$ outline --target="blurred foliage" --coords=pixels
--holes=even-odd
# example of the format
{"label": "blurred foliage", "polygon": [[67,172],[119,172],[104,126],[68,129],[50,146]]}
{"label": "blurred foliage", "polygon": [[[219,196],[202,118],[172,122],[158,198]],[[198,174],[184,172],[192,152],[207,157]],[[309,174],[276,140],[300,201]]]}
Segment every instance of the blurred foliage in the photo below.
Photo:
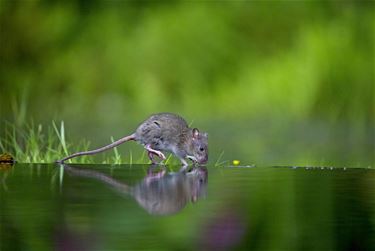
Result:
{"label": "blurred foliage", "polygon": [[[20,1],[2,0],[0,6],[0,118],[21,125],[30,118],[44,124],[54,120],[64,120],[71,135],[77,138],[88,137],[103,142],[113,135],[120,136],[134,129],[138,122],[151,113],[162,111],[178,112],[198,124],[221,133],[214,121],[225,120],[227,124],[244,123],[244,135],[252,127],[247,127],[249,121],[265,120],[270,123],[284,127],[291,121],[316,121],[332,125],[348,124],[348,135],[355,131],[354,138],[361,138],[360,143],[372,141],[375,115],[374,60],[374,4],[370,1],[235,1],[178,1],[168,2],[118,1]],[[103,129],[109,132],[103,135]]]}

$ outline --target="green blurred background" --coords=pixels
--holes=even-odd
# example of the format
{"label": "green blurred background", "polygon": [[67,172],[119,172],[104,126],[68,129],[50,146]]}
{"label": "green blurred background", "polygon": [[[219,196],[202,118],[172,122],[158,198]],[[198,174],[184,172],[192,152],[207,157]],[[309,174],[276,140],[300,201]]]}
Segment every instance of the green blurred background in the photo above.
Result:
{"label": "green blurred background", "polygon": [[[52,120],[65,122],[68,140],[73,144],[82,139],[90,140],[92,148],[109,142],[111,136],[117,138],[132,132],[140,121],[152,113],[166,111],[179,113],[194,125],[209,133],[211,161],[237,159],[245,163],[280,165],[335,165],[366,166],[374,164],[375,142],[374,33],[375,29],[374,6],[373,1],[235,1],[154,1],[14,1],[2,0],[0,4],[0,135],[2,135],[7,120],[20,128],[31,121],[49,125]],[[120,149],[126,155],[131,150],[140,155],[141,149],[130,143]]]}

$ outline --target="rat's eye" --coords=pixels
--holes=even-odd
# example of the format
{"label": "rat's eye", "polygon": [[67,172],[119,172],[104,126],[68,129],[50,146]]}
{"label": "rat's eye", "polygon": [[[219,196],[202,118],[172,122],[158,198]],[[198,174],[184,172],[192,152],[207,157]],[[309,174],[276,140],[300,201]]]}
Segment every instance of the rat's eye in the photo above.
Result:
{"label": "rat's eye", "polygon": [[205,148],[201,147],[198,149],[202,152],[205,150],[203,149]]}

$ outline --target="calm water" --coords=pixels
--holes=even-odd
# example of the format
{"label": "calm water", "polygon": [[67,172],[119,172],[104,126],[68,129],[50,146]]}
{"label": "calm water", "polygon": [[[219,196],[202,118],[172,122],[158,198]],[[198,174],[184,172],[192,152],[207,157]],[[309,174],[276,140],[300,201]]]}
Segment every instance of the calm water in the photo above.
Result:
{"label": "calm water", "polygon": [[375,250],[375,169],[315,168],[263,167],[247,168],[235,167],[208,167],[178,172],[178,168],[152,168],[146,165],[121,165],[117,166],[101,165],[74,165],[70,166],[18,164],[10,168],[0,167],[0,250],[275,250]]}

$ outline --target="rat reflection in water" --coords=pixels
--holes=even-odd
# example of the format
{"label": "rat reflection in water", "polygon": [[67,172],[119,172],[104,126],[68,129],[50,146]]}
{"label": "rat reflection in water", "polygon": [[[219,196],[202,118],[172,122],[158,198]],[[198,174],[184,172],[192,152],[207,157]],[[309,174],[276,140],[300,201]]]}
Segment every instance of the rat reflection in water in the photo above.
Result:
{"label": "rat reflection in water", "polygon": [[161,171],[153,174],[154,165],[150,166],[147,176],[134,186],[130,186],[123,182],[97,171],[82,169],[77,168],[67,164],[63,164],[64,169],[71,175],[91,178],[101,181],[122,194],[130,195],[137,201],[140,206],[146,210],[149,214],[156,215],[169,215],[174,214],[182,210],[188,203],[190,201],[194,203],[201,197],[205,196],[208,177],[208,170],[204,167],[195,167],[189,170],[182,169],[178,172],[166,172],[165,168]]}

